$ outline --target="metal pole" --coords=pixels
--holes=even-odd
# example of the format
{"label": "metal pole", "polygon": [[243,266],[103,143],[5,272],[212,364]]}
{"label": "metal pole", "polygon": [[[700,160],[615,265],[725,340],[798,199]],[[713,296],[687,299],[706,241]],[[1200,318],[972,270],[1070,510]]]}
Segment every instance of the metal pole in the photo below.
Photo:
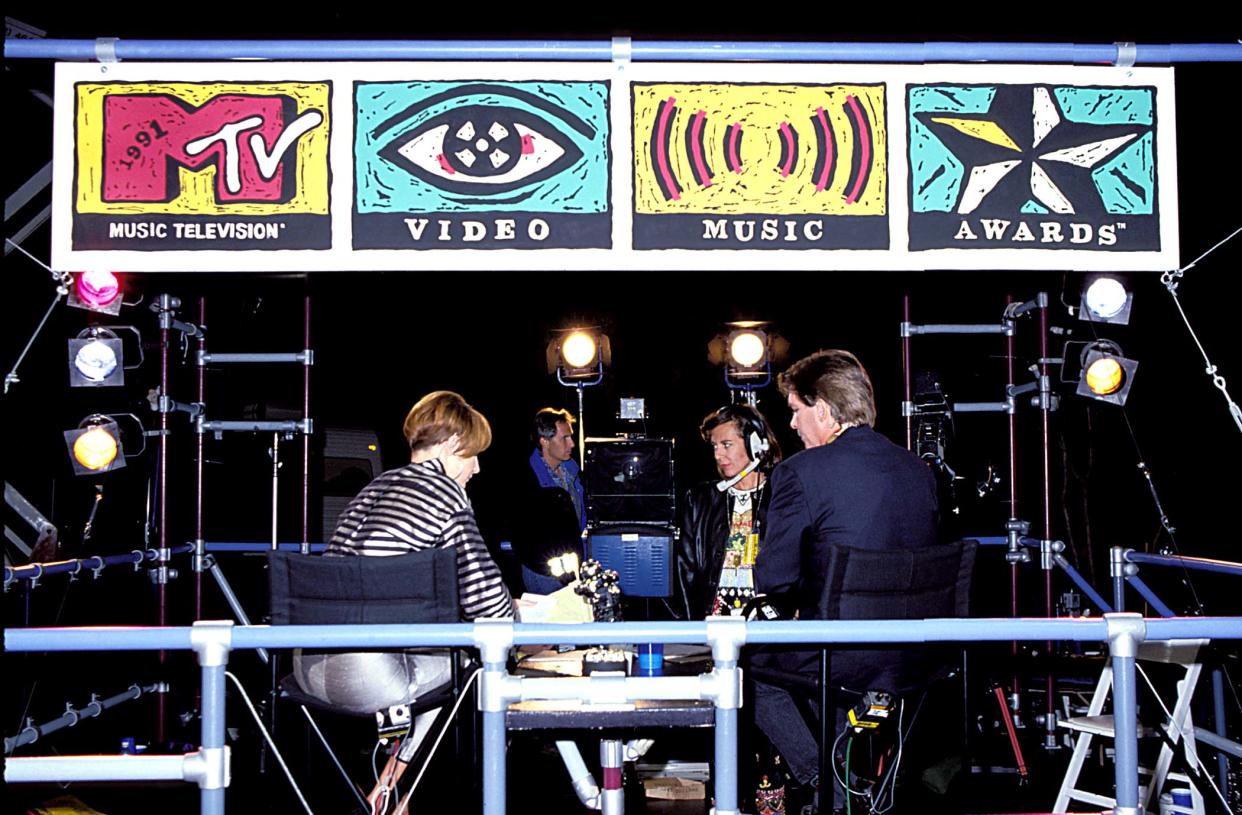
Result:
{"label": "metal pole", "polygon": [[[1016,428],[1016,411],[1010,411],[1007,418],[1009,453],[1009,489],[1010,507],[1008,531],[1010,542],[1009,546],[1011,605],[1011,617],[1018,618],[1020,605],[1019,576],[1025,550],[1017,540],[1018,510],[1018,478]],[[1013,330],[1005,335],[1007,395],[1015,385],[1016,319]],[[1014,669],[1011,684],[1011,711],[1016,716],[1020,716],[1021,680],[1017,670],[1019,643],[1015,641],[1010,645]],[[1006,298],[1006,314],[1014,301],[1011,293]]]}
{"label": "metal pole", "polygon": [[[717,62],[745,61],[901,63],[976,62],[1089,64],[1164,64],[1182,62],[1242,62],[1242,48],[1233,43],[1103,44],[1009,42],[772,42],[664,41],[631,43],[628,50],[632,61],[672,61]],[[608,40],[370,40],[213,41],[120,39],[110,42],[110,49],[120,60],[225,60],[248,59],[275,60],[497,60],[608,61],[616,57],[614,43]],[[4,56],[8,59],[100,60],[100,41],[89,39],[28,40],[12,38],[5,41]]]}
{"label": "metal pole", "polygon": [[[304,298],[304,343],[303,347],[305,354],[303,385],[303,417],[305,426],[310,428],[310,412],[311,356],[311,298],[307,294]],[[309,554],[309,509],[311,441],[309,433],[303,433],[302,509],[302,521],[301,554]]]}
{"label": "metal pole", "polygon": [[[902,354],[904,389],[904,405],[912,405],[911,339],[908,332],[902,331]],[[913,415],[911,410],[905,410],[906,438],[907,450],[913,450]],[[910,297],[907,291],[903,296],[903,325],[910,325]]]}
{"label": "metal pole", "polygon": [[205,815],[224,815],[225,789],[228,782],[228,749],[225,745],[225,671],[231,646],[232,622],[196,622],[190,637],[201,668],[203,707],[201,713],[201,742],[200,751],[209,769],[199,781],[201,812]]}
{"label": "metal pole", "polygon": [[280,432],[273,432],[271,453],[272,463],[271,519],[270,544],[274,552],[278,547],[278,497],[280,460],[279,456]]}
{"label": "metal pole", "polygon": [[[738,790],[738,710],[734,708],[724,708],[717,706],[715,713],[714,744],[716,814],[739,813]],[[828,711],[821,711],[821,715],[830,715]],[[727,668],[732,671],[736,664]]]}
{"label": "metal pole", "polygon": [[[203,618],[203,603],[204,535],[204,518],[205,434],[200,430],[196,436],[195,534],[195,551],[193,561],[193,570],[195,574],[195,621]],[[198,324],[203,330],[197,339],[198,349],[196,398],[200,405],[206,405],[205,386],[206,318],[206,297],[199,296]]]}
{"label": "metal pole", "polygon": [[584,408],[584,387],[580,382],[577,385],[578,409],[578,447],[580,468],[585,467],[585,431]]}
{"label": "metal pole", "polygon": [[1109,641],[1113,672],[1113,693],[1115,740],[1115,769],[1116,805],[1112,811],[1117,815],[1140,815],[1137,743],[1136,674],[1135,662],[1139,645],[1145,637],[1145,625],[1141,615],[1125,613],[1106,616],[1110,630]]}
{"label": "metal pole", "polygon": [[[1212,671],[1214,731],[1223,738],[1227,737],[1223,673],[1222,669],[1217,668]],[[1226,792],[1229,787],[1229,762],[1225,752],[1218,750],[1218,783],[1222,792]]]}
{"label": "metal pole", "polygon": [[624,743],[618,739],[602,739],[600,743],[600,765],[601,769],[600,808],[601,815],[625,815],[625,799],[622,781]]}
{"label": "metal pole", "polygon": [[[1051,516],[1052,512],[1050,414],[1052,407],[1049,374],[1049,332],[1048,299],[1046,293],[1040,293],[1038,300],[1039,322],[1039,351],[1040,400],[1043,491],[1043,540],[1052,541]],[[1058,749],[1056,725],[1055,681],[1052,670],[1047,670],[1045,682],[1045,749]],[[1054,615],[1051,568],[1044,569],[1045,616],[1050,617]],[[1054,643],[1049,639],[1045,644],[1045,653],[1050,659],[1054,652]]]}
{"label": "metal pole", "polygon": [[[163,556],[167,549],[167,514],[168,508],[167,485],[167,460],[169,445],[169,413],[161,408],[158,453],[158,491],[157,504],[158,530],[158,550]],[[170,338],[172,298],[167,293],[159,297],[160,335],[160,394],[163,399],[169,395]],[[158,667],[157,674],[162,686],[157,694],[156,742],[162,745],[165,740],[165,726],[167,698],[163,683],[167,653],[161,649],[157,658]],[[161,628],[167,625],[167,560],[161,560],[156,570],[158,605],[158,624]]]}
{"label": "metal pole", "polygon": [[1110,552],[1110,576],[1112,580],[1114,604],[1115,611],[1124,611],[1125,601],[1125,581],[1126,565],[1123,547],[1111,547]]}

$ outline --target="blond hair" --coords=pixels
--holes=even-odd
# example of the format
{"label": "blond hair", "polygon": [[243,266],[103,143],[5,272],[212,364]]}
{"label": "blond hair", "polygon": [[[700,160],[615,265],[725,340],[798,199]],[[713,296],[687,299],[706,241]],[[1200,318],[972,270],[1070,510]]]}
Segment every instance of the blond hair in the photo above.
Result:
{"label": "blond hair", "polygon": [[857,358],[850,352],[838,349],[820,350],[796,362],[778,377],[778,388],[783,396],[794,392],[804,404],[811,405],[822,400],[831,408],[834,419],[841,424],[874,426],[876,413],[873,386],[867,373]]}
{"label": "blond hair", "polygon": [[445,441],[455,435],[459,438],[458,456],[466,457],[477,455],[489,447],[492,437],[491,426],[484,416],[468,404],[461,395],[449,391],[435,391],[421,398],[410,410],[403,425],[404,434],[413,453]]}

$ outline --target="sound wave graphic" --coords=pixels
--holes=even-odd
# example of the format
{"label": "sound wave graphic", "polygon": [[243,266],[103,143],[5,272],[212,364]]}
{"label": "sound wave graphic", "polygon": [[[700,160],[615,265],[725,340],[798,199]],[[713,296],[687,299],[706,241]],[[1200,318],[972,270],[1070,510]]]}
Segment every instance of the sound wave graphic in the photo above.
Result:
{"label": "sound wave graphic", "polygon": [[886,202],[885,141],[883,88],[878,86],[786,86],[664,85],[635,87],[636,211],[641,212],[771,212],[843,214],[883,214]]}

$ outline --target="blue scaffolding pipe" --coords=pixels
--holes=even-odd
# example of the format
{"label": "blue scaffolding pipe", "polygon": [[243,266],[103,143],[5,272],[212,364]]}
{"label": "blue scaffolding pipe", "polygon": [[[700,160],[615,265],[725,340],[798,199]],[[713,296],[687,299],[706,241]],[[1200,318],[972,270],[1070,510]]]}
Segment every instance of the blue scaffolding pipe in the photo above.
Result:
{"label": "blue scaffolding pipe", "polygon": [[1060,553],[1054,555],[1053,560],[1091,600],[1099,610],[1106,614],[1115,611],[1112,607]]}
{"label": "blue scaffolding pipe", "polygon": [[[98,576],[107,566],[118,565],[132,565],[137,566],[147,561],[156,561],[160,559],[159,551],[154,549],[145,550],[134,550],[128,553],[108,556],[94,556],[86,558],[40,563],[34,563],[13,567],[4,566],[4,586],[6,591],[13,582],[20,580],[36,581],[44,577],[59,574],[70,574],[76,576],[88,571]],[[193,543],[169,548],[169,555],[187,554],[194,551]]]}
{"label": "blue scaffolding pipe", "polygon": [[[204,546],[207,553],[259,553],[271,551],[272,547],[270,542],[206,542]],[[281,551],[301,552],[302,543],[279,543],[277,548]],[[322,543],[309,543],[310,552],[315,553],[324,551],[328,545]]]}
{"label": "blue scaffolding pipe", "polygon": [[1126,579],[1130,584],[1156,611],[1162,617],[1172,617],[1176,616],[1172,610],[1136,575],[1127,575]]}
{"label": "blue scaffolding pipe", "polygon": [[[1006,536],[964,536],[963,539],[976,541],[979,545],[990,546],[1008,546],[1010,539]],[[1028,537],[1019,537],[1019,544],[1026,547],[1037,548],[1040,546],[1040,540]]]}
{"label": "blue scaffolding pipe", "polygon": [[[807,621],[747,622],[745,644],[978,642],[1024,640],[1107,641],[1107,618],[974,618],[970,619]],[[399,625],[233,626],[231,644],[234,649],[315,647],[329,648],[476,647],[478,623]],[[5,633],[4,650],[10,652],[156,650],[183,650],[191,647],[192,627],[140,627],[102,626],[10,629]],[[623,623],[575,624],[512,624],[513,646],[547,644],[708,643],[707,622]],[[1176,617],[1147,620],[1147,639],[1193,638],[1242,639],[1242,617]]]}
{"label": "blue scaffolding pipe", "polygon": [[93,693],[90,703],[80,708],[75,708],[70,704],[66,704],[66,711],[59,717],[39,725],[28,724],[14,737],[4,737],[4,751],[6,756],[13,752],[16,748],[33,743],[43,737],[62,729],[75,726],[81,720],[100,716],[103,711],[125,702],[156,691],[157,685],[149,685],[144,687],[134,684],[125,691],[104,699],[98,699]]}
{"label": "blue scaffolding pipe", "polygon": [[1133,563],[1177,567],[1228,574],[1235,576],[1242,576],[1242,564],[1226,561],[1202,558],[1150,554],[1127,550],[1124,556],[1126,561]]}
{"label": "blue scaffolding pipe", "polygon": [[1242,45],[1231,43],[1160,44],[990,43],[933,42],[919,43],[885,42],[876,43],[730,42],[681,41],[641,42],[598,40],[337,40],[173,40],[5,39],[5,58],[14,59],[95,60],[99,59],[140,60],[279,60],[302,61],[336,60],[607,61],[624,56],[634,61],[898,63],[983,62],[1085,64],[1157,64],[1242,61]]}

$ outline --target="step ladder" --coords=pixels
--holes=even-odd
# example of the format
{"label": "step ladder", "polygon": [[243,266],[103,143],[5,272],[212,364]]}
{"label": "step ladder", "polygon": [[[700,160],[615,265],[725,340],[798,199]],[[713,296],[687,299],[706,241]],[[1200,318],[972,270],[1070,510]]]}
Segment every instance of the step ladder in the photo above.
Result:
{"label": "step ladder", "polygon": [[[1199,650],[1209,641],[1203,639],[1143,642],[1136,661],[1178,665],[1184,669],[1184,675],[1177,683],[1177,697],[1169,711],[1171,715],[1163,724],[1171,742],[1162,743],[1154,768],[1139,767],[1139,776],[1149,776],[1148,784],[1140,788],[1140,809],[1145,812],[1152,812],[1152,802],[1156,801],[1166,780],[1178,781],[1191,789],[1194,815],[1205,815],[1202,793],[1186,774],[1169,772],[1176,748],[1180,747],[1189,766],[1198,766],[1190,704],[1202,669],[1198,659]],[[1115,798],[1078,788],[1079,777],[1094,738],[1115,738],[1114,716],[1102,712],[1112,689],[1112,668],[1110,663],[1104,667],[1085,716],[1058,721],[1058,726],[1078,732],[1073,753],[1053,808],[1056,813],[1067,812],[1072,800],[1107,809],[1115,806]],[[1160,736],[1152,727],[1142,728],[1141,723],[1138,729],[1139,738]]]}

